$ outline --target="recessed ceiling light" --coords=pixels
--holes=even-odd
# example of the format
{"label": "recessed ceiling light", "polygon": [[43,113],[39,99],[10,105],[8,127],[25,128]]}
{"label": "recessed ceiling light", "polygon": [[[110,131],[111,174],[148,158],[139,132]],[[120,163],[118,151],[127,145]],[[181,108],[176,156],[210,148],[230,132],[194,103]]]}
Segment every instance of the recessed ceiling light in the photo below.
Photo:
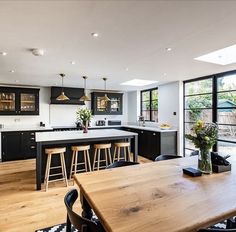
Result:
{"label": "recessed ceiling light", "polygon": [[167,76],[167,73],[163,73],[163,76]]}
{"label": "recessed ceiling light", "polygon": [[125,70],[128,71],[129,71],[129,70],[128,66]]}
{"label": "recessed ceiling light", "polygon": [[19,80],[15,80],[15,83],[19,83]]}
{"label": "recessed ceiling light", "polygon": [[11,73],[14,73],[16,71],[14,70],[10,70]]}
{"label": "recessed ceiling light", "polygon": [[0,52],[0,53],[2,56],[6,56],[7,54],[7,52]]}
{"label": "recessed ceiling light", "polygon": [[200,61],[211,63],[222,65],[226,65],[236,63],[236,44],[222,49],[217,50],[212,52],[198,57],[193,59]]}
{"label": "recessed ceiling light", "polygon": [[98,37],[100,35],[97,33],[92,33],[90,34],[94,37]]}
{"label": "recessed ceiling light", "polygon": [[121,85],[136,86],[144,86],[156,83],[159,81],[147,80],[138,79],[134,79],[132,80],[121,83]]}
{"label": "recessed ceiling light", "polygon": [[73,65],[77,62],[74,61],[69,62]]}
{"label": "recessed ceiling light", "polygon": [[165,51],[171,51],[173,49],[169,47],[165,49],[167,50]]}

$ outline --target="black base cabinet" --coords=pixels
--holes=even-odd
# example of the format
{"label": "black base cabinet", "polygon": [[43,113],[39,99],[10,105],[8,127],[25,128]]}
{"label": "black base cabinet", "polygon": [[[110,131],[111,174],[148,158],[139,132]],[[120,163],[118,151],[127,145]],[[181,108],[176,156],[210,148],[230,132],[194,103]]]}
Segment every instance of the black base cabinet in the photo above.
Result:
{"label": "black base cabinet", "polygon": [[36,158],[36,151],[35,132],[33,131],[17,131],[13,132],[2,132],[2,161],[9,161],[27,159],[32,158]]}
{"label": "black base cabinet", "polygon": [[[146,130],[130,128],[126,127],[121,128],[124,130],[133,132],[138,133],[138,154],[144,157],[154,161],[156,157],[163,154],[170,155],[177,155],[177,131],[171,132],[166,131],[160,132],[155,132]],[[135,150],[134,149],[134,145],[132,143],[131,145],[131,151]]]}

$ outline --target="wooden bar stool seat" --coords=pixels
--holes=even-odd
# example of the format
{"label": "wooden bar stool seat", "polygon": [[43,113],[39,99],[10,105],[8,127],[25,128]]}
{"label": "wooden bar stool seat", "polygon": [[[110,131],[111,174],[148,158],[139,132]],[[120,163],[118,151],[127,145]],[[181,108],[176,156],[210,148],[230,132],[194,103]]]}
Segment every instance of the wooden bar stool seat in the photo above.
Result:
{"label": "wooden bar stool seat", "polygon": [[[124,160],[127,161],[131,161],[130,143],[131,142],[116,142],[118,143],[114,143],[115,148],[114,149],[114,153],[113,164],[116,161]],[[122,158],[121,155],[121,150],[123,147],[123,153],[124,151],[123,155],[124,154]],[[128,151],[128,156],[127,154]],[[127,153],[126,151],[127,149]]]}
{"label": "wooden bar stool seat", "polygon": [[[94,155],[93,170],[97,169],[98,171],[100,168],[104,168],[106,167],[112,163],[111,152],[111,143],[107,144],[95,144],[94,146],[95,150]],[[101,151],[104,150],[105,157],[106,158],[102,160],[101,157]],[[100,166],[101,162],[105,162],[106,164],[106,166]],[[95,166],[97,162],[97,167],[95,167]]]}
{"label": "wooden bar stool seat", "polygon": [[[66,153],[66,148],[64,147],[61,148],[49,148],[45,149],[45,153],[47,156],[47,162],[45,172],[45,180],[44,178],[45,189],[47,192],[48,188],[48,183],[57,181],[62,180],[65,182],[67,188],[68,184],[66,170],[64,155],[65,151]],[[61,166],[57,166],[51,167],[51,162],[53,154],[54,155],[60,155],[60,162]],[[59,169],[60,168],[62,173],[50,174],[50,170],[55,169]],[[57,175],[62,175],[62,178],[51,180],[49,180],[50,177],[55,176],[59,176]]]}
{"label": "wooden bar stool seat", "polygon": [[[71,148],[73,152],[72,155],[72,159],[70,173],[70,179],[72,178],[72,174],[75,174],[80,171],[85,171],[87,172],[88,170],[91,171],[91,166],[90,159],[89,155],[90,145],[82,145],[78,146],[72,146]],[[83,162],[78,162],[78,155],[81,150],[83,153]],[[84,166],[84,169],[79,169],[78,165],[79,166]]]}

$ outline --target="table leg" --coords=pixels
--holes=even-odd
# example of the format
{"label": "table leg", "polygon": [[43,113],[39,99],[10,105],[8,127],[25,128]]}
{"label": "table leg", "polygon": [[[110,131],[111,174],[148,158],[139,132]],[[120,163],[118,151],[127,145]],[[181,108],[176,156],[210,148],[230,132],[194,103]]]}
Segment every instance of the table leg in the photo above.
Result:
{"label": "table leg", "polygon": [[93,214],[91,208],[86,199],[81,191],[80,192],[80,199],[82,207],[82,215],[83,217],[88,219],[91,220]]}
{"label": "table leg", "polygon": [[134,138],[134,147],[133,160],[134,162],[138,162],[138,135],[135,135]]}
{"label": "table leg", "polygon": [[42,175],[41,171],[42,173],[41,167],[42,169],[42,147],[41,143],[37,143],[37,149],[36,164],[36,190],[41,190],[41,179]]}

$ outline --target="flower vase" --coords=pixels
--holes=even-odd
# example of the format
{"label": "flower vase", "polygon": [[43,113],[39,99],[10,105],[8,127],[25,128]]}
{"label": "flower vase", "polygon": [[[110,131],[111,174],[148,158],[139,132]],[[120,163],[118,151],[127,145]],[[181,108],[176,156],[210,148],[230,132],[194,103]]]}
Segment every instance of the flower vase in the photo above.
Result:
{"label": "flower vase", "polygon": [[200,149],[199,153],[198,162],[198,169],[204,174],[210,174],[212,173],[212,169],[211,154],[210,150],[206,149]]}
{"label": "flower vase", "polygon": [[84,121],[83,124],[83,133],[88,133],[88,121]]}

